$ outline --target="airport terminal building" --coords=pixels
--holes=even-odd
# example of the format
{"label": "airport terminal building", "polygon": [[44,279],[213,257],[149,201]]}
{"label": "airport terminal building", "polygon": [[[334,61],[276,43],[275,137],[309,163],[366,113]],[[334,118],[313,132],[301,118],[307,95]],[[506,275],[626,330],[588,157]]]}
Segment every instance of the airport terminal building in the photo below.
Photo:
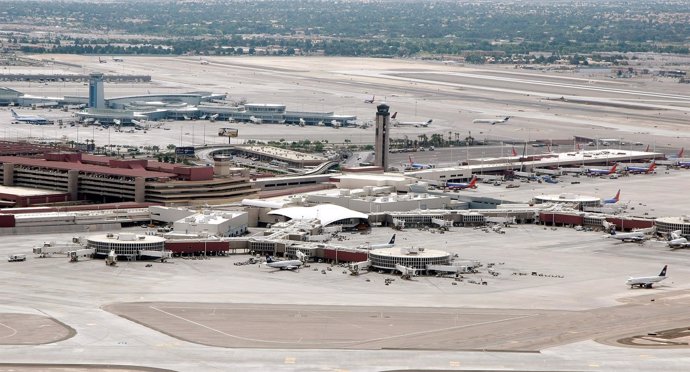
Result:
{"label": "airport terminal building", "polygon": [[256,197],[258,190],[250,183],[248,170],[224,170],[208,166],[187,166],[140,159],[117,159],[79,153],[47,153],[43,158],[31,158],[15,156],[0,156],[0,176],[4,186],[17,186],[58,191],[66,196],[59,201],[71,201],[86,200],[99,203],[118,202],[147,202],[165,205],[215,204]]}

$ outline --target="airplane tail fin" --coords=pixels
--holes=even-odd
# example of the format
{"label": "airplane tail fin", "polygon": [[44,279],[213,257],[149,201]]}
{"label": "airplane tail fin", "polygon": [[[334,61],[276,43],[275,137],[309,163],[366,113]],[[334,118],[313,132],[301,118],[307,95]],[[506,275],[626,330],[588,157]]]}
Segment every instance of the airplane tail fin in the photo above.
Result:
{"label": "airplane tail fin", "polygon": [[391,119],[395,119],[397,115],[397,111],[395,112],[394,113],[391,117]]}
{"label": "airplane tail fin", "polygon": [[665,265],[659,275],[661,277],[665,277],[666,275],[667,269],[667,265]]}
{"label": "airplane tail fin", "polygon": [[619,189],[613,199],[614,200],[617,202],[620,200],[620,189]]}
{"label": "airplane tail fin", "polygon": [[395,244],[395,242],[396,234],[394,234],[390,240],[388,244]]}
{"label": "airplane tail fin", "polygon": [[12,108],[11,111],[12,116],[16,118],[17,116],[18,118],[18,115]]}
{"label": "airplane tail fin", "polygon": [[653,172],[656,167],[656,163],[654,162],[652,162],[649,167],[647,171],[647,173]]}
{"label": "airplane tail fin", "polygon": [[512,149],[512,156],[515,157],[517,156],[517,153],[514,147]]}
{"label": "airplane tail fin", "polygon": [[681,148],[678,154],[677,153],[677,158],[682,158],[684,154],[684,148]]}
{"label": "airplane tail fin", "polygon": [[410,154],[408,157],[410,164],[411,167],[413,163],[414,163]]}
{"label": "airplane tail fin", "polygon": [[645,150],[645,152],[649,152],[650,148],[650,145],[648,144]]}
{"label": "airplane tail fin", "polygon": [[615,163],[610,170],[608,174],[612,174],[616,172],[616,170],[618,163]]}
{"label": "airplane tail fin", "polygon": [[266,262],[269,263],[275,262],[274,261],[273,257],[267,254],[266,257]]}
{"label": "airplane tail fin", "polygon": [[428,125],[432,123],[433,119],[429,119],[426,123]]}
{"label": "airplane tail fin", "polygon": [[477,178],[476,175],[474,175],[470,182],[468,186],[468,188],[472,188],[476,187]]}

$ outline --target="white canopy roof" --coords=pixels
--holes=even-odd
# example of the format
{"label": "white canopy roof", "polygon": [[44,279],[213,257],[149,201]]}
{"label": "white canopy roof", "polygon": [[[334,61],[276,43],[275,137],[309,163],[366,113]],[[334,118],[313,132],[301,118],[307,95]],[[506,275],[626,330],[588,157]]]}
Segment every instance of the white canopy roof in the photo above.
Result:
{"label": "white canopy roof", "polygon": [[366,214],[351,210],[337,205],[327,204],[322,204],[311,207],[292,207],[275,210],[267,213],[271,215],[279,215],[294,219],[319,219],[324,226],[328,225],[336,221],[352,218],[369,219]]}

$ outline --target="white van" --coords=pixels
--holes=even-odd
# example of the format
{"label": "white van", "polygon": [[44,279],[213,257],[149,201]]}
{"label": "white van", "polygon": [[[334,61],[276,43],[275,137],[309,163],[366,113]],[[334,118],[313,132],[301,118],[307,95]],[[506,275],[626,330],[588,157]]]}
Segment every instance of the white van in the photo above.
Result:
{"label": "white van", "polygon": [[24,254],[13,254],[8,256],[8,262],[23,261],[27,260],[26,259],[26,255]]}

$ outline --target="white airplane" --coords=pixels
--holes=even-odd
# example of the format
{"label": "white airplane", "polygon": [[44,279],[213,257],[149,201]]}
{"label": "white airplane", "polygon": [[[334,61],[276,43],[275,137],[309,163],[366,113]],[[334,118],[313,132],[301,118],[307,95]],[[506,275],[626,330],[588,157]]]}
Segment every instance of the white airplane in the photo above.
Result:
{"label": "white airplane", "polygon": [[112,58],[114,62],[124,62],[124,59],[120,57],[114,57]]}
{"label": "white airplane", "polygon": [[395,126],[406,126],[423,127],[427,127],[432,123],[433,119],[429,119],[428,121],[424,122],[413,122],[399,121],[396,119],[397,113],[396,111],[391,117],[392,123]]}
{"label": "white airplane", "polygon": [[336,129],[339,129],[342,125],[342,123],[336,120],[332,120],[331,123],[332,127]]}
{"label": "white airplane", "polygon": [[609,238],[612,238],[620,240],[624,242],[643,242],[646,238],[645,233],[640,231],[636,231],[628,233],[618,233],[614,230],[612,230],[611,234],[606,236]]}
{"label": "white airplane", "polygon": [[53,123],[49,120],[43,117],[32,115],[20,115],[16,113],[13,109],[11,109],[11,113],[14,120],[18,122],[22,122],[30,124],[37,124],[39,125],[50,124]]}
{"label": "white airplane", "polygon": [[510,118],[508,115],[507,117],[500,119],[494,118],[496,119],[482,118],[473,120],[473,124],[489,124],[493,125],[497,124],[506,123]]}
{"label": "white airplane", "polygon": [[299,118],[299,125],[300,127],[304,127],[306,125],[306,121],[302,118]]}
{"label": "white airplane", "polygon": [[652,288],[653,284],[661,281],[667,278],[666,274],[667,270],[667,265],[665,265],[661,271],[658,276],[640,277],[631,277],[626,281],[626,285],[630,285],[633,289],[636,285],[640,288]]}
{"label": "white airplane", "polygon": [[282,270],[293,270],[297,269],[305,263],[306,257],[301,251],[297,251],[296,254],[298,258],[297,260],[286,260],[278,261],[274,260],[272,256],[268,255],[266,257],[266,264],[268,267],[275,268]]}
{"label": "white airplane", "polygon": [[690,243],[686,238],[681,235],[682,231],[681,230],[677,230],[670,233],[670,239],[668,242],[668,246],[673,249],[684,248],[690,248]]}
{"label": "white airplane", "polygon": [[219,114],[214,114],[210,116],[209,119],[212,123],[213,122],[219,117]]}
{"label": "white airplane", "polygon": [[415,163],[410,155],[409,157],[408,155],[409,162],[410,160],[409,167],[411,169],[419,170],[426,169],[430,169],[436,167],[432,164],[429,164]]}
{"label": "white airplane", "polygon": [[262,123],[262,119],[254,116],[250,116],[249,121],[255,124],[260,124]]}
{"label": "white airplane", "polygon": [[[118,126],[121,125],[121,120],[119,119],[113,119],[113,121],[114,125]],[[136,125],[138,124],[138,122],[134,123],[135,121],[133,118],[132,122]]]}
{"label": "white airplane", "polygon": [[396,234],[393,234],[393,235],[388,243],[376,244],[367,244],[359,246],[358,248],[365,249],[374,249],[389,248],[394,247],[395,243]]}
{"label": "white airplane", "polygon": [[201,120],[206,120],[207,116],[208,115],[203,115],[198,118]]}

